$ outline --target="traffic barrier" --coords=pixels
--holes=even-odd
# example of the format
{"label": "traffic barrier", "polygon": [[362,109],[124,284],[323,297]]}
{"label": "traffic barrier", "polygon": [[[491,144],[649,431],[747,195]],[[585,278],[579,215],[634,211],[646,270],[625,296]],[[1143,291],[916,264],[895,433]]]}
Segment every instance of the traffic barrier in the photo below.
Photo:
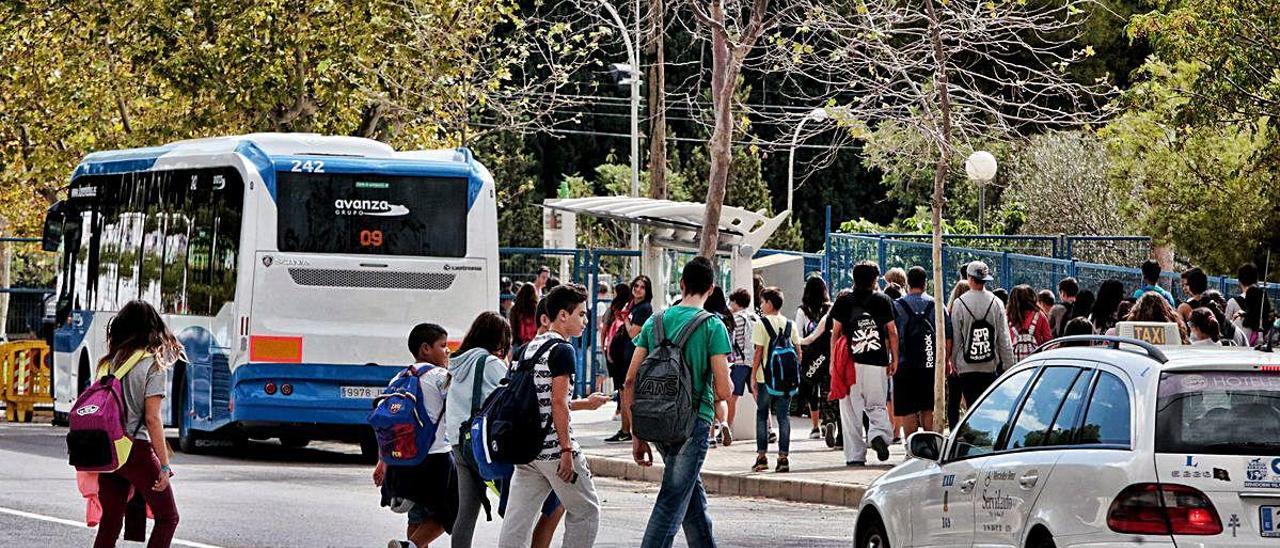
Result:
{"label": "traffic barrier", "polygon": [[5,403],[5,420],[11,422],[30,422],[36,406],[53,404],[49,361],[50,349],[44,341],[20,341],[0,344],[0,402]]}

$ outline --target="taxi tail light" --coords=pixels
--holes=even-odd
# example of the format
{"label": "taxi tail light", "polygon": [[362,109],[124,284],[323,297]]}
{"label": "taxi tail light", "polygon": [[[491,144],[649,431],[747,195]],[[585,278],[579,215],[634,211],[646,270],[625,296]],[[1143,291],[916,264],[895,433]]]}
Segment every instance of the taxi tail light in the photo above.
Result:
{"label": "taxi tail light", "polygon": [[1217,535],[1223,531],[1222,524],[1213,504],[1201,491],[1191,487],[1174,484],[1145,483],[1132,485],[1121,492],[1111,504],[1107,521],[1109,528],[1117,533],[1160,535]]}

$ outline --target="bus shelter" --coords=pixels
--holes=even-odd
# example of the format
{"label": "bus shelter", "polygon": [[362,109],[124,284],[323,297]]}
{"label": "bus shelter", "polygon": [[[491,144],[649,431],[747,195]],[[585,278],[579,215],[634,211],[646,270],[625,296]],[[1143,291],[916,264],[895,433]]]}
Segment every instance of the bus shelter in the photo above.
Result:
{"label": "bus shelter", "polygon": [[[641,227],[647,232],[641,240],[639,265],[632,268],[649,276],[666,300],[654,303],[664,308],[679,297],[669,290],[683,263],[674,264],[673,258],[694,256],[700,247],[706,204],[633,197],[588,197],[584,198],[552,199],[544,201],[543,207],[560,215],[557,225],[570,232],[576,231],[576,216],[581,215],[601,219],[608,219]],[[717,252],[722,268],[728,262],[728,282],[722,282],[726,295],[739,288],[745,288],[752,296],[753,270],[753,257],[788,217],[788,211],[769,218],[761,211],[755,212],[733,206],[723,206],[721,214]],[[734,423],[731,427],[736,438],[745,440],[755,435],[755,401],[751,398],[741,398],[739,402]],[[576,242],[576,233],[560,234],[560,242]]]}

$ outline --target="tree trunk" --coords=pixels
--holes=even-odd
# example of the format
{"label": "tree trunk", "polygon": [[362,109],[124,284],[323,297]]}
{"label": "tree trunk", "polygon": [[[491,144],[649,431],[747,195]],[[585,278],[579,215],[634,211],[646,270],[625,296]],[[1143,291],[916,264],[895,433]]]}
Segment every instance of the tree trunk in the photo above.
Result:
{"label": "tree trunk", "polygon": [[[0,242],[0,290],[8,290],[11,284],[10,259],[12,245],[7,242]],[[0,291],[0,341],[8,341],[7,327],[10,294],[6,291]],[[0,236],[8,236],[8,219],[0,215]]]}
{"label": "tree trunk", "polygon": [[699,254],[715,262],[719,236],[718,225],[726,192],[732,156],[731,141],[733,126],[731,109],[736,81],[736,76],[729,39],[724,29],[725,16],[723,0],[712,0],[709,11],[712,21],[717,24],[711,29],[712,41],[712,61],[711,90],[714,114],[714,129],[707,149],[711,162]]}
{"label": "tree trunk", "polygon": [[648,76],[649,92],[649,107],[652,118],[650,124],[650,142],[649,169],[651,178],[650,187],[650,197],[658,199],[668,199],[668,190],[666,180],[667,158],[666,150],[665,85],[665,63],[664,40],[665,12],[664,0],[652,0],[652,15],[653,23],[650,56],[653,60]]}
{"label": "tree trunk", "polygon": [[[952,153],[951,140],[951,109],[946,68],[946,54],[942,44],[938,19],[933,0],[926,0],[925,5],[930,21],[930,35],[933,47],[936,66],[935,76],[940,124],[939,158],[935,167],[934,187],[931,206],[932,220],[932,250],[934,291],[938,302],[944,302],[947,297],[943,268],[942,220],[945,201],[945,183],[949,174]],[[935,322],[939,328],[935,330],[935,380],[934,431],[943,432],[946,416],[946,370],[947,358],[945,350],[946,316],[943,306],[935,306]],[[963,349],[955,349],[956,354]]]}

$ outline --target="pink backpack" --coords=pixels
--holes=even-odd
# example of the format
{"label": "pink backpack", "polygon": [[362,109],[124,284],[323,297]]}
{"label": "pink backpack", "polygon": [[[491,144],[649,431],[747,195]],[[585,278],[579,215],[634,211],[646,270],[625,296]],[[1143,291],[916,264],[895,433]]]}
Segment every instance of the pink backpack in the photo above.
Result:
{"label": "pink backpack", "polygon": [[121,378],[128,374],[137,363],[148,355],[142,351],[137,351],[120,367],[112,374],[108,373],[108,364],[102,364],[98,373],[99,379],[88,387],[75,401],[69,418],[70,428],[67,438],[69,463],[80,472],[112,472],[120,468],[127,461],[137,430],[131,436],[126,433],[126,406]]}

